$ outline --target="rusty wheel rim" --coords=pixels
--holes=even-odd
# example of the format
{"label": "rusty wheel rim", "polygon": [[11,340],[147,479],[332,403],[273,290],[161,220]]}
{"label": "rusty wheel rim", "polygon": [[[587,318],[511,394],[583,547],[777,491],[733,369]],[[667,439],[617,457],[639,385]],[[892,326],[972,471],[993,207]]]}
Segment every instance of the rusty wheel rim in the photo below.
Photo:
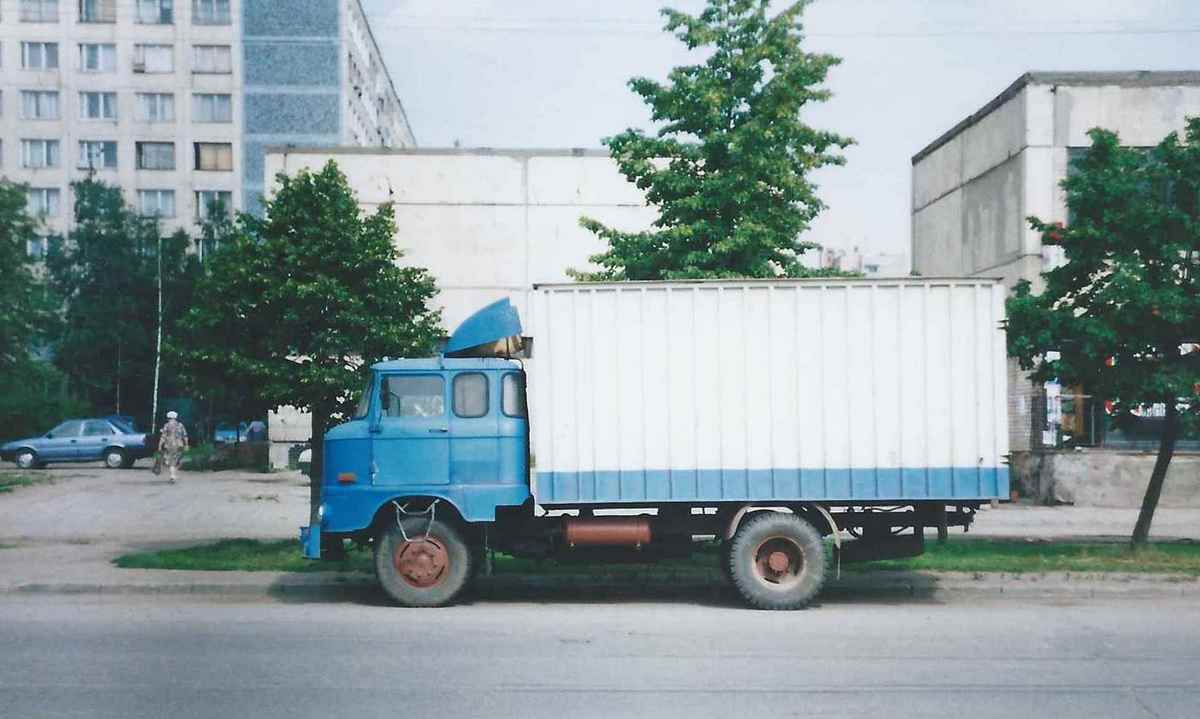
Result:
{"label": "rusty wheel rim", "polygon": [[449,555],[444,545],[433,536],[422,539],[417,539],[399,544],[393,554],[393,564],[401,579],[408,584],[417,588],[427,588],[435,586],[443,580],[450,565]]}
{"label": "rusty wheel rim", "polygon": [[799,582],[804,563],[804,556],[801,547],[794,541],[785,537],[771,537],[759,544],[754,555],[754,568],[756,576],[764,583],[775,586],[785,587]]}

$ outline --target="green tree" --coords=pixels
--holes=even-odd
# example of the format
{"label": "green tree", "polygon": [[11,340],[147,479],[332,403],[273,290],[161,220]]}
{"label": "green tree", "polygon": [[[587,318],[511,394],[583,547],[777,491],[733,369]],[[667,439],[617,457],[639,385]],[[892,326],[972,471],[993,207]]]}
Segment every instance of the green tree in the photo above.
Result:
{"label": "green tree", "polygon": [[37,224],[26,212],[26,186],[0,181],[0,267],[4,268],[4,280],[0,285],[0,372],[5,372],[28,360],[32,345],[39,340],[46,327],[48,316],[44,284],[35,273],[27,251],[30,242],[37,238]]}
{"label": "green tree", "polygon": [[0,284],[0,385],[0,439],[11,439],[44,431],[67,415],[79,413],[81,406],[68,394],[64,378],[50,364],[36,357],[34,353],[44,347],[55,320],[53,298],[41,273],[27,253],[27,246],[38,238],[38,222],[26,213],[26,186],[0,181],[0,267],[4,267],[4,277]]}
{"label": "green tree", "polygon": [[[127,206],[119,188],[91,179],[71,184],[74,197],[74,229],[59,251],[50,253],[47,263],[51,281],[64,303],[63,328],[53,347],[56,365],[69,377],[73,389],[97,411],[118,411],[152,423],[153,384],[158,306],[158,251],[163,251],[162,278],[164,293],[164,337],[170,337],[198,273],[197,260],[187,252],[191,241],[182,230],[164,238],[156,218],[139,216]],[[178,391],[171,372],[165,373],[161,394]]]}
{"label": "green tree", "polygon": [[1165,420],[1157,457],[1131,541],[1136,545],[1145,543],[1181,427],[1195,421],[1200,410],[1200,352],[1183,352],[1200,337],[1200,118],[1191,118],[1182,139],[1173,133],[1151,151],[1122,147],[1116,134],[1098,128],[1089,132],[1093,144],[1064,182],[1070,221],[1067,225],[1030,218],[1031,226],[1042,233],[1043,243],[1063,247],[1067,262],[1043,274],[1045,290],[1036,296],[1025,281],[1007,303],[1009,352],[1039,381],[1055,379],[1064,384],[1082,384],[1091,393],[1114,401],[1119,418],[1144,406],[1157,404],[1165,407]]}
{"label": "green tree", "polygon": [[186,318],[186,355],[196,373],[209,377],[227,376],[253,384],[258,399],[267,406],[294,405],[312,413],[312,512],[319,506],[323,459],[322,435],[338,418],[347,416],[359,396],[368,365],[384,357],[428,356],[441,334],[440,313],[428,307],[437,290],[426,270],[398,265],[400,254],[392,243],[396,227],[391,205],[382,205],[374,214],[363,216],[349,184],[332,160],[318,172],[300,171],[294,178],[279,174],[276,194],[265,203],[265,220],[241,214],[231,235],[207,262],[195,303]]}
{"label": "green tree", "polygon": [[853,140],[805,125],[800,116],[804,107],[831,97],[821,85],[839,58],[803,51],[800,17],[808,0],[795,2],[773,17],[769,15],[769,0],[710,0],[698,16],[664,8],[665,26],[691,50],[703,49],[708,55],[704,63],[673,68],[666,85],[640,76],[629,81],[629,86],[650,106],[653,120],[662,126],[654,135],[632,128],[604,140],[624,176],[645,192],[648,201],[660,211],[651,231],[625,232],[584,216],[580,223],[607,243],[609,249],[589,259],[602,268],[595,273],[571,272],[584,280],[650,280],[718,277],[799,277],[815,274],[801,263],[801,256],[819,245],[799,239],[824,206],[807,175],[817,168],[845,163],[839,152]]}

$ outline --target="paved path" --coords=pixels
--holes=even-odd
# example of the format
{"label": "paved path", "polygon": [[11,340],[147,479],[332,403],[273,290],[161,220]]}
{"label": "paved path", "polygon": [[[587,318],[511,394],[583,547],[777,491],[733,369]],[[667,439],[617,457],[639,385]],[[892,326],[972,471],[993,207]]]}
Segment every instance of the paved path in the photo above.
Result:
{"label": "paved path", "polygon": [[537,603],[491,602],[439,610],[403,610],[358,603],[208,603],[0,596],[0,707],[11,717],[88,717],[97,719],[336,716],[359,717],[581,717],[808,717],[861,716],[1094,719],[1098,717],[1194,719],[1200,700],[1200,606],[1196,602],[1098,602],[1085,605],[1012,602],[945,606],[920,602],[872,603],[827,601],[817,609],[791,613],[756,612],[689,601]]}
{"label": "paved path", "polygon": [[[307,521],[308,481],[298,473],[263,474],[242,472],[183,473],[180,483],[170,485],[143,468],[111,471],[96,465],[76,465],[33,473],[49,483],[0,495],[0,593],[41,587],[40,591],[169,592],[218,592],[265,595],[311,590],[313,583],[329,585],[335,581],[329,574],[296,576],[271,573],[208,572],[171,572],[116,569],[110,560],[129,551],[195,543],[230,537],[295,538],[297,527]],[[1135,520],[1137,511],[1018,505],[982,509],[970,536],[1038,538],[1125,536]],[[1091,591],[1074,582],[1056,580],[1040,585],[1000,577],[991,585],[900,577],[889,592],[948,595],[953,592],[969,596],[993,595],[1005,591],[1031,595],[1088,596]],[[1200,538],[1200,510],[1164,509],[1156,517],[1155,536]],[[1184,585],[1148,584],[1141,578],[1105,583],[1102,594],[1175,595],[1192,590],[1194,582]],[[495,596],[511,598],[529,593],[500,586]],[[661,589],[632,590],[644,597],[661,595]]]}
{"label": "paved path", "polygon": [[[234,471],[181,474],[182,480],[173,486],[142,467],[126,470],[107,470],[98,465],[63,465],[33,473],[53,483],[0,495],[0,544],[79,542],[129,544],[169,543],[232,537],[291,538],[308,518],[308,479],[297,472],[266,474]],[[1136,520],[1137,509],[1049,507],[1020,504],[1005,504],[980,510],[970,536],[1041,538],[1128,536]],[[1152,534],[1157,538],[1189,538],[1200,541],[1200,509],[1163,509],[1157,511]]]}

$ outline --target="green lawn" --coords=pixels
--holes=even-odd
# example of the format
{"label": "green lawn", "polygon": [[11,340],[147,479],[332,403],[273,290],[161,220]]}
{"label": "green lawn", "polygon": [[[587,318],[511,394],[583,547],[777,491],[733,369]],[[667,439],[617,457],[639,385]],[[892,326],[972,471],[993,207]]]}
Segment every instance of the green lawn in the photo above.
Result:
{"label": "green lawn", "polygon": [[52,483],[52,478],[48,475],[40,475],[40,476],[17,473],[0,473],[0,494],[11,492],[18,488],[29,487],[39,484]]}
{"label": "green lawn", "polygon": [[1036,573],[1041,572],[1131,572],[1174,573],[1200,577],[1200,543],[1155,543],[1134,552],[1126,543],[1091,543],[1029,542],[1013,540],[986,540],[958,539],[940,545],[927,541],[925,554],[911,559],[874,562],[846,566],[857,571],[873,569],[931,571]]}
{"label": "green lawn", "polygon": [[[1143,572],[1200,576],[1200,544],[1188,543],[1154,544],[1135,552],[1125,544],[1035,542],[958,539],[943,545],[927,542],[927,553],[917,558],[844,565],[846,571],[890,570],[976,572]],[[302,559],[298,542],[294,540],[263,541],[244,539],[230,539],[211,544],[172,550],[128,554],[113,560],[119,568],[312,572],[316,571],[373,572],[370,553],[365,550],[351,551],[345,562],[313,561]],[[718,551],[709,544],[690,557],[653,564],[605,564],[519,559],[497,554],[493,571],[503,574],[642,574],[652,565],[655,573],[670,573],[675,576],[710,576],[717,567]]]}

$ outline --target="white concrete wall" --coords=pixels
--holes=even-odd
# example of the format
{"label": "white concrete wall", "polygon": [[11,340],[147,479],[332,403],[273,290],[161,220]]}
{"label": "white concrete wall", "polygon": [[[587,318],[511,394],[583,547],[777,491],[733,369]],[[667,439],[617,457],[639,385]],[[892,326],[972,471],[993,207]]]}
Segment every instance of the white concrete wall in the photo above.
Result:
{"label": "white concrete wall", "polygon": [[565,281],[567,268],[588,268],[587,257],[604,248],[595,236],[578,225],[583,214],[624,229],[645,230],[657,214],[645,204],[641,193],[618,173],[615,163],[603,151],[473,150],[370,150],[353,148],[280,151],[267,152],[266,178],[280,171],[291,174],[302,168],[317,169],[334,158],[367,212],[388,201],[394,205],[397,226],[396,245],[404,254],[403,262],[428,268],[438,282],[445,329],[452,331],[462,319],[493,300],[509,296],[526,318],[527,294],[533,284]]}

